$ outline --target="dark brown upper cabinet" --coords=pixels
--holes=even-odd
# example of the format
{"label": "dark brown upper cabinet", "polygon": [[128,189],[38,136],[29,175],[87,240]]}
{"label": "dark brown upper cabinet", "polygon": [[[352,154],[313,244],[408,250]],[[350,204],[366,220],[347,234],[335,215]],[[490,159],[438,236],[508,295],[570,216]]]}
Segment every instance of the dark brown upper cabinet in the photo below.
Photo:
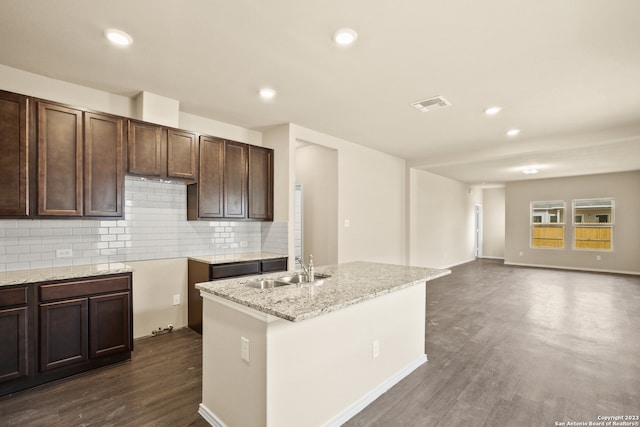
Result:
{"label": "dark brown upper cabinet", "polygon": [[224,186],[224,149],[225,141],[219,138],[204,136],[200,136],[199,153],[199,173],[198,184],[192,184],[187,187],[187,216],[188,220],[195,220],[199,218],[222,218],[224,215],[224,200],[223,196]]}
{"label": "dark brown upper cabinet", "polygon": [[38,101],[37,106],[38,190],[38,215],[72,217],[76,216],[99,217],[123,217],[123,173],[122,154],[124,139],[124,118],[100,113],[89,112],[61,105]]}
{"label": "dark brown upper cabinet", "polygon": [[153,124],[129,120],[128,125],[128,139],[127,148],[128,158],[128,168],[127,170],[129,174],[146,176],[151,177],[161,177],[163,160],[166,153],[166,134],[162,126],[154,125]]}
{"label": "dark brown upper cabinet", "polygon": [[187,220],[223,218],[241,220],[252,219],[269,221],[273,219],[273,150],[207,136],[200,136],[200,156],[198,184],[189,185],[187,189]]}
{"label": "dark brown upper cabinet", "polygon": [[150,123],[129,120],[128,131],[128,173],[153,178],[163,178],[193,181],[197,180],[197,158],[198,146],[196,133],[184,130],[168,128]]}
{"label": "dark brown upper cabinet", "polygon": [[0,91],[0,183],[0,216],[29,216],[29,194],[28,181],[29,167],[28,132],[29,126],[28,117],[29,97],[8,92]]}
{"label": "dark brown upper cabinet", "polygon": [[225,141],[224,152],[224,217],[241,219],[247,216],[246,210],[247,200],[247,169],[248,145],[230,141]]}
{"label": "dark brown upper cabinet", "polygon": [[124,118],[94,113],[85,113],[84,118],[84,216],[111,217],[123,217],[123,211],[122,207],[124,182],[123,161]]}
{"label": "dark brown upper cabinet", "polygon": [[64,106],[39,101],[37,105],[37,139],[38,161],[38,214],[46,216],[81,216],[83,212],[83,154],[82,111]]}
{"label": "dark brown upper cabinet", "polygon": [[188,180],[197,180],[197,135],[192,132],[174,129],[168,129],[167,146],[167,177]]}
{"label": "dark brown upper cabinet", "polygon": [[273,175],[274,159],[272,149],[253,146],[250,145],[248,149],[248,218],[255,219],[273,221],[273,185],[274,179]]}

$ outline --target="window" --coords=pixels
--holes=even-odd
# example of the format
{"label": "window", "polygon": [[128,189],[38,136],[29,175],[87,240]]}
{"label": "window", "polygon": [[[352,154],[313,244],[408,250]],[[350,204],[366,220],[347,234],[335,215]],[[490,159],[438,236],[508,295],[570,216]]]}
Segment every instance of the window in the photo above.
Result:
{"label": "window", "polygon": [[614,199],[610,198],[604,198],[600,199],[585,199],[573,201],[574,223],[574,249],[604,250],[608,251],[612,250],[612,243],[614,219]]}
{"label": "window", "polygon": [[531,248],[564,248],[564,232],[565,210],[565,205],[563,201],[541,201],[537,202],[531,202]]}

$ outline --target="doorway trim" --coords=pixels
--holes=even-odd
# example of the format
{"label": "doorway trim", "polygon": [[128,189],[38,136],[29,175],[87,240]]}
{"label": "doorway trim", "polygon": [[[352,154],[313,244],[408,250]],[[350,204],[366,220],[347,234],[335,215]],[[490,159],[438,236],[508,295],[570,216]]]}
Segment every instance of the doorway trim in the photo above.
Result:
{"label": "doorway trim", "polygon": [[482,258],[482,205],[480,204],[475,204],[474,207],[474,252],[476,258]]}

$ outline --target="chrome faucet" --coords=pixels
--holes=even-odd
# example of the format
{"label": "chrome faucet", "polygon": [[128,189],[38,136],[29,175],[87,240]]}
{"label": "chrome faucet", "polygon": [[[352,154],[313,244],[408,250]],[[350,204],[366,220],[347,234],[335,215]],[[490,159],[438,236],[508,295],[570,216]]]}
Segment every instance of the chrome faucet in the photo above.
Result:
{"label": "chrome faucet", "polygon": [[296,257],[295,259],[300,265],[304,271],[307,277],[307,281],[309,282],[313,282],[314,280],[314,276],[315,270],[313,262],[313,256],[309,254],[309,262],[308,266],[304,264],[302,257]]}

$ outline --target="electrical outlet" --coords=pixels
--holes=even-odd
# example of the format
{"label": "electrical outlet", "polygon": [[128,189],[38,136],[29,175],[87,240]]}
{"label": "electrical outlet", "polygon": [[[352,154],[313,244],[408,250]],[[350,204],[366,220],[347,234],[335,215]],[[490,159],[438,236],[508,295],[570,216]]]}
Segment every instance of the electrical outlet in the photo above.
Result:
{"label": "electrical outlet", "polygon": [[249,363],[250,359],[250,343],[248,339],[246,338],[241,336],[241,359],[248,363]]}
{"label": "electrical outlet", "polygon": [[596,255],[596,259],[597,261],[601,261],[601,256],[600,255]]}
{"label": "electrical outlet", "polygon": [[374,340],[372,344],[372,356],[374,359],[378,357],[380,352],[380,345],[379,340]]}
{"label": "electrical outlet", "polygon": [[345,228],[349,228],[350,226],[350,221],[349,219],[345,219],[344,222],[344,226]]}
{"label": "electrical outlet", "polygon": [[59,258],[68,258],[73,256],[73,254],[72,249],[56,249],[56,257]]}
{"label": "electrical outlet", "polygon": [[519,256],[523,256],[523,251],[520,251],[519,254]]}
{"label": "electrical outlet", "polygon": [[181,301],[180,294],[177,294],[173,295],[173,306],[180,305]]}

